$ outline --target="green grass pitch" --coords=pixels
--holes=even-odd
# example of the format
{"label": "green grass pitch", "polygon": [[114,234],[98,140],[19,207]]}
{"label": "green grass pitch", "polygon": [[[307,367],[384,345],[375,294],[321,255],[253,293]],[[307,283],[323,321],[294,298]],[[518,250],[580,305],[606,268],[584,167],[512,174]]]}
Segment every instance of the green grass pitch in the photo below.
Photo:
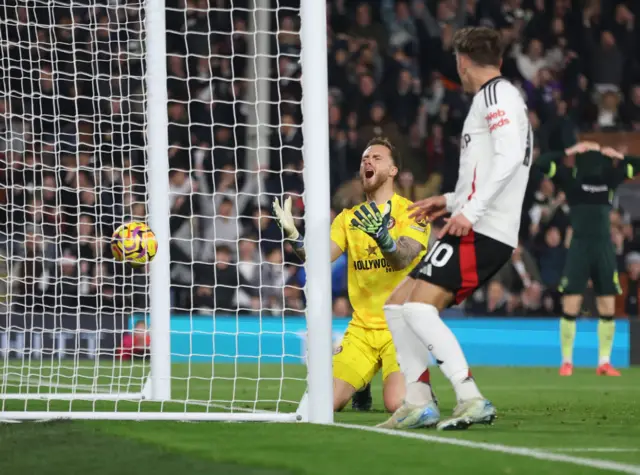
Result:
{"label": "green grass pitch", "polygon": [[[474,368],[474,374],[482,390],[498,408],[499,418],[492,427],[473,427],[466,432],[442,433],[431,430],[413,431],[419,434],[532,449],[590,459],[624,463],[626,472],[609,470],[486,450],[348,429],[305,424],[64,421],[40,423],[0,424],[0,474],[183,475],[308,475],[519,474],[555,474],[640,473],[640,369],[626,369],[620,378],[597,377],[594,370],[579,369],[572,378],[558,378],[556,369],[528,368]],[[222,405],[232,400],[236,409],[275,409],[280,399],[279,410],[293,411],[302,391],[304,374],[302,366],[216,364],[214,384],[210,384],[211,366],[201,365],[174,365],[174,396],[213,401]],[[21,369],[14,360],[14,367],[0,366],[4,392],[13,390],[20,380],[35,392],[38,381],[53,381],[48,377],[56,373],[58,384],[73,386],[73,372],[53,372],[43,364]],[[123,365],[117,368],[101,367],[98,375],[91,366],[83,367],[75,384],[118,382],[123,386],[141,381],[142,370],[139,366]],[[113,409],[114,402],[84,402],[0,401],[0,408],[7,410],[40,409],[73,410]],[[336,422],[372,426],[388,417],[381,409],[381,380],[374,380],[374,411],[367,413],[344,412],[336,415]],[[450,413],[455,402],[448,382],[435,369],[433,382],[444,416]],[[157,403],[118,402],[119,410],[157,410]],[[185,410],[184,402],[166,406],[167,410]],[[193,404],[189,410],[206,410],[200,405]],[[283,371],[287,379],[281,384]]]}

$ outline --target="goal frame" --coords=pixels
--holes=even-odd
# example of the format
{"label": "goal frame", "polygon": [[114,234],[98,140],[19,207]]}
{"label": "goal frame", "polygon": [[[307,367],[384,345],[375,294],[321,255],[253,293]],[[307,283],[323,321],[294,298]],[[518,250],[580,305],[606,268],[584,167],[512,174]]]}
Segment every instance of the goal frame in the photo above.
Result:
{"label": "goal frame", "polygon": [[[24,421],[62,419],[140,421],[144,420],[207,421],[306,422],[321,424],[333,424],[332,344],[330,238],[330,211],[328,139],[328,93],[326,27],[326,3],[318,0],[300,0],[301,38],[303,137],[305,199],[306,247],[315,251],[307,256],[307,302],[307,389],[295,413],[260,412],[176,412],[144,411],[132,412],[82,411],[0,411],[0,421]],[[0,400],[80,400],[89,401],[148,400],[162,403],[171,401],[170,291],[169,218],[168,96],[167,91],[165,0],[145,0],[145,47],[146,61],[148,176],[150,204],[150,222],[158,241],[159,251],[150,268],[151,369],[141,392],[105,393],[72,393],[0,394]],[[269,9],[270,0],[254,0],[255,16]],[[266,144],[259,142],[257,153],[261,155]],[[261,27],[257,24],[256,35]]]}

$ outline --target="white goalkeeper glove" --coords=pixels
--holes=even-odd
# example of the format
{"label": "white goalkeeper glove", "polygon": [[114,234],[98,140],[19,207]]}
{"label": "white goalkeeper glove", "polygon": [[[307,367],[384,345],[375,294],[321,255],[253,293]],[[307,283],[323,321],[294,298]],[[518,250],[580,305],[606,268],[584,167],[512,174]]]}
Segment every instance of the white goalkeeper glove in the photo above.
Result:
{"label": "white goalkeeper glove", "polygon": [[282,208],[278,198],[276,197],[273,203],[273,210],[278,224],[284,234],[286,239],[293,241],[295,247],[303,247],[303,237],[297,229],[295,225],[291,210],[292,204],[292,200],[290,196],[285,200]]}

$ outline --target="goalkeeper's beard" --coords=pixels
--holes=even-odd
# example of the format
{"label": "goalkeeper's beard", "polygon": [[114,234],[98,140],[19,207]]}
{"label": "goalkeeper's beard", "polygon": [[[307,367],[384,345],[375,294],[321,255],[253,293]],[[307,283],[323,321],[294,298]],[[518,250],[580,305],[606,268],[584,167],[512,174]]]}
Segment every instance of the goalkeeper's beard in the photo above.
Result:
{"label": "goalkeeper's beard", "polygon": [[377,191],[387,182],[388,176],[386,176],[381,173],[375,173],[373,179],[367,179],[364,175],[361,179],[364,191],[368,196],[371,195]]}

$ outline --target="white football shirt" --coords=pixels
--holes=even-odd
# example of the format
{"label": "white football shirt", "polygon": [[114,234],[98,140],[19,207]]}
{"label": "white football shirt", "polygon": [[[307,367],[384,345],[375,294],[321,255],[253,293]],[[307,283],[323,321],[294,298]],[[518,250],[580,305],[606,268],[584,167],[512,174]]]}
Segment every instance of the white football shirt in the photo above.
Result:
{"label": "white football shirt", "polygon": [[489,81],[475,94],[462,130],[459,174],[455,192],[445,194],[448,210],[454,215],[461,213],[472,222],[474,231],[517,248],[522,207],[532,161],[533,137],[526,105],[518,89],[504,78],[498,77]]}

